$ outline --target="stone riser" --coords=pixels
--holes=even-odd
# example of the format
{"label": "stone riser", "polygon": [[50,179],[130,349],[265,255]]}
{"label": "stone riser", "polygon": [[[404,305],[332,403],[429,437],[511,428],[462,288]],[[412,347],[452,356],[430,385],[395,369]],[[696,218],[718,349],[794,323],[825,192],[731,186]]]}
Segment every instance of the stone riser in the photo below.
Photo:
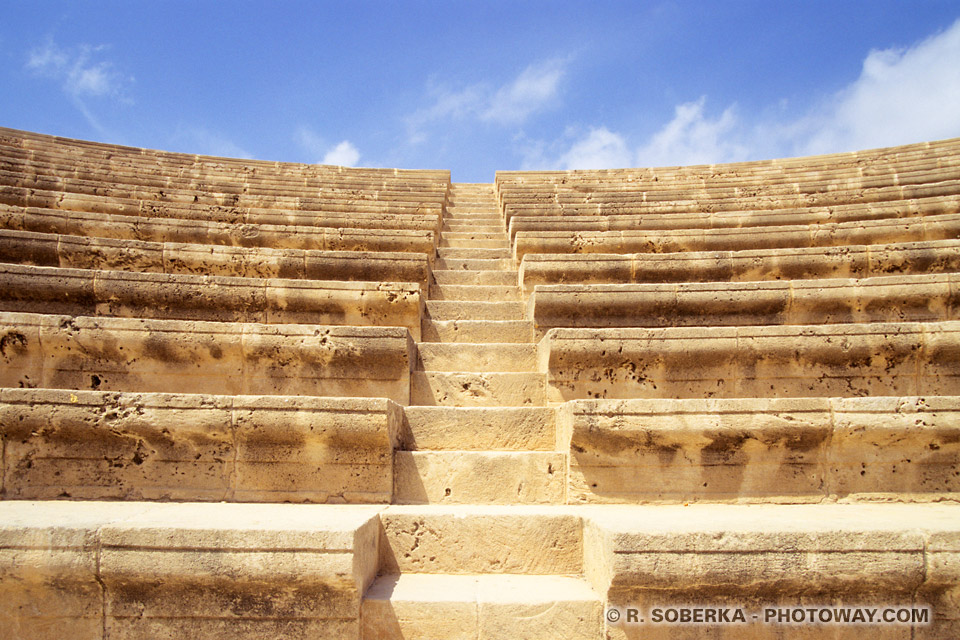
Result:
{"label": "stone riser", "polygon": [[280,324],[303,323],[333,325],[406,327],[415,341],[419,339],[422,303],[417,285],[376,283],[330,282],[307,280],[262,279],[38,267],[0,263],[0,311],[96,316]]}
{"label": "stone riser", "polygon": [[0,261],[27,265],[72,268],[241,277],[328,280],[351,280],[418,283],[425,292],[429,279],[429,260],[426,254],[353,251],[312,251],[149,242],[92,238],[5,230],[0,230]]}
{"label": "stone riser", "polygon": [[534,322],[538,335],[554,327],[663,327],[765,325],[794,325],[894,322],[942,321],[960,319],[960,274],[950,273],[854,280],[850,279],[800,280],[751,283],[584,285],[538,286],[528,302],[528,315]]}
{"label": "stone riser", "polygon": [[402,425],[400,406],[382,399],[142,394],[40,389],[1,389],[0,394],[0,438],[5,446],[2,464],[2,498],[25,500],[116,500],[353,503],[389,503],[393,496],[393,453]]}
{"label": "stone riser", "polygon": [[452,320],[444,321],[424,318],[421,323],[421,334],[423,342],[456,343],[530,343],[534,342],[534,334],[532,322],[525,320],[501,321],[466,320]]}
{"label": "stone riser", "polygon": [[870,501],[928,501],[960,499],[960,398],[929,396],[813,399],[575,401],[562,406],[558,414],[558,439],[570,453],[569,503],[771,502]]}
{"label": "stone riser", "polygon": [[539,344],[539,369],[547,374],[547,397],[550,402],[594,398],[679,398],[818,397],[884,395],[960,395],[960,322],[934,323],[883,323],[863,325],[807,325],[772,327],[641,329],[551,329]]}
{"label": "stone riser", "polygon": [[421,371],[432,372],[507,372],[534,373],[537,368],[537,353],[536,346],[532,344],[526,345],[510,343],[479,343],[475,344],[463,343],[448,344],[424,342],[418,345],[418,357],[417,366]]}
{"label": "stone riser", "polygon": [[518,279],[516,272],[499,271],[495,270],[479,271],[449,270],[442,270],[434,269],[432,273],[435,283],[442,285],[472,285],[517,287]]}
{"label": "stone riser", "polygon": [[83,212],[130,215],[131,211],[162,211],[165,206],[180,210],[185,206],[272,209],[325,213],[402,214],[429,215],[439,218],[443,212],[441,203],[431,204],[394,202],[377,203],[374,199],[360,204],[354,199],[335,200],[329,201],[322,198],[270,197],[242,198],[236,195],[204,196],[202,200],[196,192],[183,191],[178,197],[157,198],[157,193],[146,191],[135,197],[105,196],[6,186],[0,186],[0,204],[21,207],[49,208]]}
{"label": "stone riser", "polygon": [[900,221],[872,221],[804,226],[756,227],[749,230],[681,230],[652,232],[634,231],[565,233],[561,232],[521,232],[516,235],[514,246],[514,258],[519,261],[528,253],[568,253],[591,254],[616,253],[650,253],[657,254],[677,252],[730,251],[866,245],[960,239],[960,214],[951,214]]}
{"label": "stone riser", "polygon": [[564,231],[568,232],[591,231],[702,229],[736,228],[806,224],[838,223],[865,220],[898,219],[956,213],[960,212],[960,195],[902,201],[896,201],[879,203],[762,211],[726,211],[714,213],[671,213],[656,215],[617,214],[617,213],[586,215],[536,215],[511,217],[508,234],[512,241],[517,232]]}
{"label": "stone riser", "polygon": [[828,278],[856,278],[960,271],[960,242],[952,240],[867,246],[859,245],[840,247],[709,252],[684,252],[669,254],[592,254],[588,255],[562,254],[526,255],[519,268],[520,283],[526,293],[530,293],[537,284],[581,283],[602,284],[690,282],[734,282]]}
{"label": "stone riser", "polygon": [[493,302],[520,301],[520,289],[515,286],[481,285],[438,284],[430,286],[429,297],[432,300]]}
{"label": "stone riser", "polygon": [[0,212],[0,228],[32,232],[147,241],[313,250],[378,250],[400,252],[431,252],[438,236],[435,223],[415,225],[421,228],[383,227],[352,228],[350,224],[342,225],[337,218],[306,216],[303,222],[311,224],[245,222],[239,214],[236,221],[221,221],[162,218],[108,214],[27,210],[8,207]]}
{"label": "stone riser", "polygon": [[524,320],[524,304],[518,301],[502,302],[462,301],[426,301],[425,306],[425,317],[434,320],[444,321],[457,320]]}
{"label": "stone riser", "polygon": [[383,397],[408,405],[411,371],[416,348],[405,328],[345,327],[314,325],[279,325],[114,318],[96,318],[0,312],[0,341],[4,346],[0,368],[0,386],[5,387],[184,393]]}

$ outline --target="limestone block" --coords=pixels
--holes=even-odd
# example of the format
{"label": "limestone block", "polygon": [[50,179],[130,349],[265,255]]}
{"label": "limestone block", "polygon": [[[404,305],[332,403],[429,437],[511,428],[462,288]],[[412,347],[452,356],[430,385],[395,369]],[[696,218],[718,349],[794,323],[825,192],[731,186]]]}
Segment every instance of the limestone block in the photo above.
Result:
{"label": "limestone block", "polygon": [[401,328],[359,327],[331,327],[319,325],[270,325],[54,316],[0,312],[0,335],[8,335],[0,381],[6,387],[33,386],[75,389],[283,395],[334,395],[360,397],[387,397],[407,405],[414,346],[407,331]]}
{"label": "limestone block", "polygon": [[488,451],[506,450],[517,451],[554,451],[555,437],[555,411],[551,408],[517,407],[421,407],[411,406],[404,408],[403,427],[401,433],[401,448],[407,450],[465,450]]}
{"label": "limestone block", "polygon": [[472,505],[428,505],[424,506],[391,506],[381,511],[380,574],[404,573],[578,575],[582,572],[582,528],[580,516],[560,507],[530,505],[518,506]]}
{"label": "limestone block", "polygon": [[394,504],[562,504],[565,500],[565,481],[566,457],[563,453],[519,451],[503,452],[481,451],[396,451],[394,466]]}
{"label": "limestone block", "polygon": [[425,317],[421,321],[421,332],[422,340],[426,342],[459,343],[528,343],[533,342],[533,327],[531,322],[526,320],[498,321],[472,320],[437,320]]}
{"label": "limestone block", "polygon": [[807,502],[828,499],[926,501],[953,497],[958,489],[957,401],[952,397],[908,398],[838,398],[587,401],[574,401],[561,406],[558,421],[559,448],[570,450],[570,484],[567,498],[572,502],[692,502],[703,501],[772,502]]}
{"label": "limestone block", "polygon": [[0,394],[0,429],[5,443],[3,497],[19,499],[125,499],[268,502],[389,502],[392,491],[392,457],[401,418],[398,406],[384,399],[295,398],[114,393],[79,391],[5,389]]}
{"label": "limestone block", "polygon": [[539,369],[547,374],[548,400],[554,402],[579,398],[801,397],[876,395],[953,395],[956,391],[956,322],[930,323],[889,323],[778,327],[630,329],[551,329],[539,344]]}
{"label": "limestone block", "polygon": [[462,372],[433,372],[413,371],[410,380],[410,405],[473,407],[525,406],[542,406],[544,402],[544,376],[540,373],[484,373]]}
{"label": "limestone block", "polygon": [[464,372],[468,371],[485,372],[532,372],[536,370],[536,347],[532,344],[499,343],[455,344],[431,343],[421,343],[418,348],[418,368],[428,371]]}

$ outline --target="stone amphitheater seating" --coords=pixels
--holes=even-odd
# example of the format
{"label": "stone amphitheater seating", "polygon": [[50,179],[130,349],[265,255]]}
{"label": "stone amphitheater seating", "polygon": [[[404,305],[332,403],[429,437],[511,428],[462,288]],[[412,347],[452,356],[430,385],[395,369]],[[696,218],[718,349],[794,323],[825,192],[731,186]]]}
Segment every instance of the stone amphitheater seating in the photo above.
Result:
{"label": "stone amphitheater seating", "polygon": [[[166,153],[0,129],[0,638],[119,638],[571,638],[584,639],[844,637],[957,638],[960,628],[960,139],[809,158],[710,166],[570,172],[498,172],[495,184],[451,184],[449,172],[316,166]],[[892,625],[638,624],[608,613],[682,606],[763,610],[818,606],[915,607],[930,620]]]}

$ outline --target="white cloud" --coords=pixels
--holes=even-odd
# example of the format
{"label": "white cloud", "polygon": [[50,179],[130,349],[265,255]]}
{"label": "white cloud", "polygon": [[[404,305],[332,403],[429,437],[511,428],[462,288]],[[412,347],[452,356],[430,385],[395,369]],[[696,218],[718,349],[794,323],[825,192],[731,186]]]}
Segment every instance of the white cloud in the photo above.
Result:
{"label": "white cloud", "polygon": [[344,140],[328,151],[323,158],[321,164],[348,166],[355,166],[360,157],[360,153],[353,144],[346,140]]}
{"label": "white cloud", "polygon": [[[740,117],[734,104],[719,113],[709,113],[707,97],[677,105],[672,119],[641,144],[631,143],[623,134],[602,127],[591,129],[587,135],[572,140],[567,133],[549,147],[555,150],[552,163],[541,156],[534,159],[537,168],[609,168],[627,166],[660,166],[717,163],[858,150],[960,136],[960,19],[949,28],[907,49],[873,50],[865,57],[860,75],[845,88],[826,99],[799,118],[750,121]],[[537,151],[546,145],[526,143]],[[770,113],[783,113],[782,109],[770,109]]]}
{"label": "white cloud", "polygon": [[701,97],[698,101],[681,104],[676,107],[674,118],[651,138],[649,142],[638,149],[636,155],[636,164],[642,166],[657,166],[682,165],[729,162],[745,159],[749,152],[743,144],[731,138],[737,131],[737,119],[733,107],[729,107],[718,117],[712,119],[704,114],[705,97]]}
{"label": "white cloud", "polygon": [[565,74],[568,59],[552,59],[529,65],[512,81],[498,88],[484,83],[470,85],[457,90],[433,83],[427,89],[433,100],[430,106],[420,109],[407,118],[409,143],[416,144],[423,142],[429,137],[427,128],[446,120],[474,119],[505,126],[520,124],[535,113],[548,107],[558,100],[561,82]]}
{"label": "white cloud", "polygon": [[907,49],[872,50],[864,61],[859,78],[803,123],[808,132],[808,141],[797,145],[798,153],[826,153],[900,144],[951,137],[960,135],[960,19],[949,28]]}
{"label": "white cloud", "polygon": [[560,82],[565,72],[566,60],[554,59],[542,63],[528,65],[513,82],[499,89],[490,97],[484,110],[480,115],[483,120],[510,124],[521,122],[535,112],[547,106],[557,98]]}
{"label": "white cloud", "polygon": [[318,164],[327,164],[345,166],[355,166],[361,157],[357,148],[347,139],[331,147],[328,141],[309,127],[301,127],[296,132],[295,139],[300,146],[310,154],[310,162]]}
{"label": "white cloud", "polygon": [[565,170],[583,169],[624,168],[632,165],[632,156],[623,137],[602,127],[590,131],[588,135],[573,144],[569,150],[560,157],[560,166]]}
{"label": "white cloud", "polygon": [[130,102],[125,94],[127,88],[134,79],[119,72],[112,61],[95,59],[101,57],[107,47],[83,44],[71,49],[63,49],[49,39],[44,44],[31,50],[25,65],[27,69],[41,76],[60,82],[65,93],[75,99],[110,96],[124,102]]}

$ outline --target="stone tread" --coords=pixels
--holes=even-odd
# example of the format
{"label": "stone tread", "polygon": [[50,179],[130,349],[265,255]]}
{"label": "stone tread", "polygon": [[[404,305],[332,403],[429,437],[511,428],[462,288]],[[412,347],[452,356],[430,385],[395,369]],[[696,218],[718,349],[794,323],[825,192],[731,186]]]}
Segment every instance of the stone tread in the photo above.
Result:
{"label": "stone tread", "polygon": [[421,322],[421,334],[423,342],[456,343],[499,343],[508,342],[521,344],[534,342],[533,322],[526,320],[442,320],[425,318]]}
{"label": "stone tread", "polygon": [[566,576],[401,574],[380,576],[365,594],[361,610],[363,640],[423,640],[440,638],[473,640],[480,638],[488,640],[522,638],[537,639],[569,638],[573,640],[598,640],[602,633],[602,599],[584,579]]}
{"label": "stone tread", "polygon": [[500,372],[509,372],[532,373],[536,371],[537,363],[536,345],[531,344],[499,343],[431,343],[427,342],[418,344],[418,368],[423,371]]}

